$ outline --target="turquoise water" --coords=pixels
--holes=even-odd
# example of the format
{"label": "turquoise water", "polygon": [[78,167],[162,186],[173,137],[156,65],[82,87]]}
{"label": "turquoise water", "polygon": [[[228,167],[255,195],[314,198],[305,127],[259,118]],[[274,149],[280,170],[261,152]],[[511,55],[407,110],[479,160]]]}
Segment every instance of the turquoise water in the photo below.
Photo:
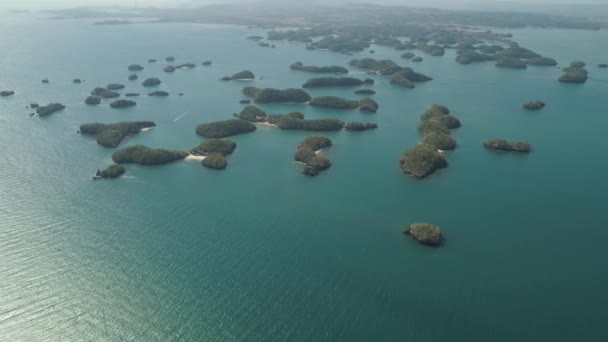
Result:
{"label": "turquoise water", "polygon": [[[456,65],[452,50],[444,57],[428,57],[414,68],[437,78],[412,90],[393,87],[383,77],[375,77],[381,110],[375,115],[314,109],[299,104],[262,106],[271,113],[299,110],[311,118],[331,117],[378,122],[380,127],[372,132],[327,134],[335,144],[327,153],[333,167],[316,178],[307,178],[292,160],[293,149],[308,134],[260,127],[257,132],[235,137],[238,147],[223,173],[205,169],[199,163],[184,161],[158,167],[128,166],[126,175],[113,181],[91,181],[94,171],[111,163],[112,151],[75,132],[81,123],[152,119],[159,127],[126,140],[121,146],[137,144],[182,150],[201,143],[194,131],[196,124],[226,118],[240,110],[240,90],[245,83],[216,81],[221,77],[246,68],[265,78],[246,85],[283,88],[298,86],[310,75],[287,69],[295,60],[312,65],[343,65],[353,57],[321,51],[305,51],[301,44],[279,44],[276,49],[261,49],[243,38],[260,32],[238,27],[178,24],[93,27],[90,21],[48,21],[33,15],[1,17],[0,89],[15,89],[16,96],[0,99],[0,294],[0,341],[278,341],[282,340],[491,341],[605,341],[608,335],[605,329],[608,275],[604,270],[608,191],[606,149],[608,72],[594,67],[608,58],[608,32],[515,30],[516,40],[565,64],[576,58],[589,62],[590,79],[585,85],[565,85],[554,81],[562,73],[556,68],[531,68],[525,71],[499,70],[491,64]],[[404,176],[397,165],[400,153],[420,140],[416,130],[420,115],[430,103],[448,104],[464,125],[454,133],[460,147],[448,155],[450,167],[421,182]],[[128,82],[127,65],[141,62],[146,68],[139,77],[159,76],[170,98],[139,98],[137,107],[124,110],[88,107],[81,103],[92,88],[114,82],[128,84],[127,91],[144,92],[139,82]],[[443,249],[428,249],[401,235],[405,226],[412,221],[428,221],[441,226],[447,240]],[[529,155],[497,154],[484,150],[480,142],[493,137],[530,140],[535,150]],[[162,59],[170,54],[182,63],[213,60],[213,66],[166,74],[161,71],[164,63],[146,64],[148,58]],[[46,118],[28,117],[27,103],[63,102],[69,108]],[[549,106],[541,112],[524,112],[521,102],[542,98]],[[331,94],[355,98],[350,89],[318,89],[312,95]],[[376,46],[376,58],[398,58],[398,52]],[[79,86],[71,83],[73,77],[87,80]]]}

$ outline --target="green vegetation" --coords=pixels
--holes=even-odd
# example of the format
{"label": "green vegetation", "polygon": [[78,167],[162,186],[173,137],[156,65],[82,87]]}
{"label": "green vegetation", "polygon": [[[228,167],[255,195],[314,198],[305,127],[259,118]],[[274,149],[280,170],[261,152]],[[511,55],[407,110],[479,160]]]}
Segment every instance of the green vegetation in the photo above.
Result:
{"label": "green vegetation", "polygon": [[106,168],[105,170],[97,172],[97,176],[104,178],[116,178],[125,173],[126,171],[125,167],[119,164],[114,163]]}
{"label": "green vegetation", "polygon": [[120,93],[104,88],[98,87],[96,88],[95,88],[91,94],[91,95],[98,96],[105,99],[109,98],[113,98],[120,97]]}
{"label": "green vegetation", "polygon": [[519,58],[514,57],[510,57],[506,56],[508,57],[502,57],[496,62],[496,66],[498,67],[514,69],[526,69],[527,67],[526,63],[519,59]]}
{"label": "green vegetation", "polygon": [[114,90],[119,90],[125,88],[125,86],[121,84],[111,83],[106,86],[107,89]]}
{"label": "green vegetation", "polygon": [[354,109],[359,107],[359,101],[348,100],[339,97],[331,96],[321,96],[313,98],[310,102],[310,105],[319,107],[335,109]]}
{"label": "green vegetation", "polygon": [[231,79],[236,80],[241,80],[254,79],[255,77],[255,76],[251,71],[245,70],[244,71],[238,72],[232,75]]}
{"label": "green vegetation", "polygon": [[133,65],[129,65],[128,68],[129,71],[140,71],[144,69],[144,67],[138,64],[131,64]]}
{"label": "green vegetation", "polygon": [[351,77],[321,77],[319,78],[313,78],[306,81],[302,86],[303,88],[324,87],[329,87],[352,86],[359,86],[363,84],[363,81],[359,79]]}
{"label": "green vegetation", "polygon": [[344,74],[348,73],[348,69],[345,68],[340,66],[329,66],[325,67],[309,66],[304,66],[301,62],[297,62],[291,65],[290,64],[290,69],[303,71],[315,73],[344,73]]}
{"label": "green vegetation", "polygon": [[556,60],[552,58],[546,57],[535,57],[530,59],[526,62],[530,65],[541,66],[555,66],[558,64]]}
{"label": "green vegetation", "polygon": [[174,66],[170,65],[169,65],[165,67],[164,66],[163,71],[167,73],[171,73],[175,72],[176,68]]}
{"label": "green vegetation", "polygon": [[85,100],[85,104],[90,105],[97,105],[101,103],[101,97],[92,95],[90,96],[88,96]]}
{"label": "green vegetation", "polygon": [[401,169],[406,173],[417,178],[424,178],[439,169],[447,167],[447,161],[441,153],[437,151],[437,149],[432,146],[424,144],[418,144],[404,152],[400,160]]}
{"label": "green vegetation", "polygon": [[148,96],[159,97],[164,97],[169,96],[169,93],[165,91],[158,90],[153,92],[152,92],[148,94]]}
{"label": "green vegetation", "polygon": [[133,163],[143,165],[159,165],[168,163],[185,158],[189,154],[184,151],[174,151],[150,148],[143,145],[136,145],[125,148],[114,153],[112,156],[113,161],[120,164]]}
{"label": "green vegetation", "polygon": [[432,132],[432,131],[425,134],[422,139],[422,143],[433,147],[439,150],[452,150],[456,148],[456,140],[448,134],[439,132]]}
{"label": "green vegetation", "polygon": [[411,52],[406,52],[402,54],[401,57],[405,59],[411,59],[416,56],[415,55],[415,54]]}
{"label": "green vegetation", "polygon": [[111,108],[125,108],[129,107],[136,106],[136,102],[131,100],[122,99],[112,102],[110,105]]}
{"label": "green vegetation", "polygon": [[569,67],[563,69],[564,73],[558,80],[564,83],[585,83],[588,78],[588,71],[584,67],[585,63],[580,61],[576,61],[571,63]]}
{"label": "green vegetation", "polygon": [[498,53],[497,55],[499,58],[506,57],[510,57],[520,59],[530,59],[534,58],[541,57],[541,55],[530,50],[520,46],[516,43],[512,43],[510,47]]}
{"label": "green vegetation", "polygon": [[379,126],[375,123],[354,122],[348,122],[343,125],[344,129],[351,131],[363,131],[369,129],[374,129],[378,127]]}
{"label": "green vegetation", "polygon": [[376,91],[372,89],[359,89],[353,92],[356,94],[361,95],[371,95],[376,94]]}
{"label": "green vegetation", "polygon": [[374,100],[368,97],[365,97],[359,100],[359,109],[361,112],[372,113],[376,113],[379,108],[379,107],[378,103]]}
{"label": "green vegetation", "polygon": [[470,64],[474,62],[479,62],[495,60],[496,59],[494,56],[484,53],[480,53],[476,51],[473,47],[469,48],[458,49],[457,54],[456,61],[461,64]]}
{"label": "green vegetation", "polygon": [[312,176],[316,176],[319,172],[331,167],[331,162],[326,157],[318,155],[315,151],[317,151],[329,147],[333,144],[330,139],[322,136],[308,136],[297,146],[294,158],[295,160],[306,164],[303,173]]}
{"label": "green vegetation", "polygon": [[434,225],[427,223],[414,223],[409,226],[409,228],[403,232],[407,235],[410,235],[422,244],[427,245],[434,246],[438,246],[441,242],[442,237],[440,228]]}
{"label": "green vegetation", "polygon": [[225,158],[222,154],[218,153],[212,153],[204,159],[201,162],[204,167],[212,169],[221,170],[226,168],[227,166],[227,162]]}
{"label": "green vegetation", "polygon": [[410,60],[413,62],[422,62],[423,60],[423,58],[419,56],[417,56],[413,58]]}
{"label": "green vegetation", "polygon": [[358,68],[370,70],[382,75],[389,75],[398,71],[404,69],[391,60],[377,60],[370,58],[364,58],[362,59],[355,59],[350,61],[349,64],[350,65]]}
{"label": "green vegetation", "polygon": [[443,47],[436,45],[424,43],[420,43],[416,45],[417,49],[422,51],[433,56],[442,56],[445,54],[445,50]]}
{"label": "green vegetation", "polygon": [[241,92],[246,96],[254,98],[254,102],[259,103],[287,103],[291,102],[296,103],[304,103],[311,100],[311,97],[305,90],[292,88],[284,90],[280,90],[271,88],[266,88],[262,89],[254,87],[245,87]]}
{"label": "green vegetation", "polygon": [[483,145],[488,148],[491,149],[505,151],[511,151],[527,153],[531,151],[531,146],[528,142],[522,141],[509,141],[502,139],[492,139],[484,142]]}
{"label": "green vegetation", "polygon": [[58,111],[62,110],[66,108],[67,107],[62,104],[58,103],[52,103],[45,106],[41,106],[36,109],[36,113],[41,117],[44,117],[52,114]]}
{"label": "green vegetation", "polygon": [[213,154],[219,154],[223,156],[226,156],[232,153],[236,148],[236,143],[228,139],[207,139],[198,146],[192,149],[190,152],[195,155],[200,155],[205,156]]}
{"label": "green vegetation", "polygon": [[304,114],[300,112],[290,112],[292,113],[284,114],[268,115],[267,118],[267,122],[271,124],[278,125],[279,121],[284,118],[288,118],[304,120]]}
{"label": "green vegetation", "polygon": [[393,75],[392,75],[390,79],[390,83],[393,84],[403,87],[408,88],[415,88],[415,84],[411,81],[404,77],[403,74],[397,73]]}
{"label": "green vegetation", "polygon": [[15,92],[11,90],[9,91],[0,91],[0,96],[3,97],[11,96],[15,94]]}
{"label": "green vegetation", "polygon": [[338,131],[343,128],[344,122],[340,120],[336,119],[302,119],[294,117],[289,115],[283,116],[274,116],[269,122],[274,122],[280,129],[293,130],[318,131]]}
{"label": "green vegetation", "polygon": [[209,123],[197,125],[196,130],[197,134],[207,138],[222,138],[231,136],[241,134],[252,132],[256,130],[256,126],[253,124],[247,121],[239,119],[230,119],[232,120],[217,121]]}
{"label": "green vegetation", "polygon": [[546,104],[542,101],[538,100],[539,101],[533,101],[527,102],[523,104],[523,108],[530,110],[539,110],[545,107]]}
{"label": "green vegetation", "polygon": [[141,84],[145,87],[157,86],[161,84],[161,81],[157,78],[148,78]]}
{"label": "green vegetation", "polygon": [[266,121],[267,113],[260,109],[254,106],[249,105],[244,108],[239,114],[239,118],[252,122],[261,122]]}
{"label": "green vegetation", "polygon": [[97,139],[97,143],[105,147],[109,147],[113,148],[119,145],[122,140],[128,135],[133,135],[138,133],[143,129],[157,126],[153,121],[137,121],[135,122],[120,122],[112,124],[92,123],[81,125],[79,131],[82,134],[95,134]]}

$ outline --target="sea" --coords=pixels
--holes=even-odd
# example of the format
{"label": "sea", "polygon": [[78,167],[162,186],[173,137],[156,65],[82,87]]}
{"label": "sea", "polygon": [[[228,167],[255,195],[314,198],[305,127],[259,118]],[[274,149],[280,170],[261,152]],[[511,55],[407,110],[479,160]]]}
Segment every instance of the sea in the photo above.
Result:
{"label": "sea", "polygon": [[[0,90],[14,90],[16,95],[0,98],[0,341],[584,341],[607,341],[608,274],[606,270],[608,231],[608,70],[596,66],[608,62],[608,32],[535,29],[508,30],[521,45],[558,60],[560,67],[530,67],[525,70],[499,69],[491,63],[459,65],[452,49],[442,57],[425,56],[420,64],[401,59],[399,51],[379,46],[351,56],[327,51],[307,51],[302,43],[276,42],[276,48],[261,48],[245,37],[266,32],[241,26],[194,24],[145,24],[98,26],[90,19],[66,20],[48,19],[49,14],[32,12],[0,14]],[[330,118],[378,123],[378,129],[361,132],[312,133],[261,126],[255,132],[230,138],[238,144],[224,171],[206,169],[197,161],[180,161],[158,167],[127,165],[127,173],[115,180],[92,180],[96,171],[111,165],[114,151],[137,144],[166,149],[190,149],[204,140],[194,132],[198,124],[230,118],[242,109],[242,87],[292,88],[317,75],[288,69],[291,63],[347,66],[348,60],[365,57],[392,60],[435,78],[410,90],[391,85],[387,79],[351,67],[349,76],[373,79],[380,110],[375,114],[314,108],[300,103],[259,105],[270,114],[302,111],[307,118]],[[450,166],[421,181],[405,175],[398,166],[401,153],[419,142],[418,118],[433,102],[447,105],[463,124],[453,132],[458,148],[445,154]],[[124,140],[117,150],[97,145],[94,137],[76,133],[82,123],[153,120],[158,126]],[[311,133],[329,137],[334,145],[323,153],[334,165],[316,177],[306,177],[292,156],[299,143]],[[136,107],[112,110],[106,100],[99,106],[86,106],[83,101],[93,88],[121,82],[125,92],[140,92]],[[425,247],[402,233],[412,222],[428,222],[440,226],[445,240],[440,248]],[[482,141],[493,138],[529,141],[534,150],[529,154],[501,153],[485,150]],[[560,69],[576,59],[586,61],[590,80],[578,85],[559,83]],[[66,109],[46,117],[30,116],[29,104],[65,103]],[[167,98],[148,97],[140,82],[148,76],[163,80],[158,89],[170,92]],[[333,95],[356,100],[353,88],[310,88],[312,96]],[[166,56],[175,56],[175,64],[196,63],[196,69],[163,73]],[[256,80],[222,82],[218,79],[242,70],[254,71]],[[542,111],[525,111],[521,103],[540,99],[548,104]],[[137,81],[127,81],[129,64],[144,65]]]}

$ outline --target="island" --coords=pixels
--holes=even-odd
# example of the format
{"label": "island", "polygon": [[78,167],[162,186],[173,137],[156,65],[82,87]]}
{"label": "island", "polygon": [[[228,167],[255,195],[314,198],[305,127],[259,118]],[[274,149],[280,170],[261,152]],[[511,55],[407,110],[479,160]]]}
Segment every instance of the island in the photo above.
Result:
{"label": "island", "polygon": [[136,97],[141,95],[138,93],[126,93],[125,96],[128,97]]}
{"label": "island", "polygon": [[236,143],[231,140],[227,139],[207,139],[196,147],[190,150],[190,153],[197,156],[208,156],[212,154],[219,154],[223,156],[226,156],[232,153],[237,147]]}
{"label": "island", "polygon": [[159,86],[162,82],[157,78],[148,78],[141,84],[145,87]]}
{"label": "island", "polygon": [[44,117],[52,114],[58,111],[62,110],[66,108],[67,107],[60,103],[52,103],[45,106],[41,106],[36,109],[36,113],[41,117]]}
{"label": "island", "polygon": [[242,93],[246,96],[253,97],[255,103],[305,103],[311,100],[311,96],[305,91],[301,89],[292,88],[283,90],[268,88],[244,87]]}
{"label": "island", "polygon": [[96,96],[98,96],[105,99],[109,98],[113,98],[120,97],[120,93],[105,88],[97,87],[92,91],[91,95]]}
{"label": "island", "polygon": [[433,147],[438,150],[452,150],[456,148],[456,140],[447,133],[430,131],[430,132],[425,133],[422,139],[422,143]]}
{"label": "island", "polygon": [[120,176],[126,172],[126,171],[125,167],[119,164],[115,163],[102,170],[98,170],[96,174],[93,178],[94,179],[98,179],[102,178],[107,179],[111,179],[116,178]]}
{"label": "island", "polygon": [[370,129],[374,129],[378,127],[379,126],[375,123],[370,123],[358,122],[354,121],[352,122],[348,122],[344,124],[343,128],[348,131],[362,131]]}
{"label": "island", "polygon": [[415,54],[411,52],[406,52],[401,55],[401,57],[404,59],[411,59],[415,57]]}
{"label": "island", "polygon": [[588,71],[584,67],[585,63],[580,61],[576,61],[571,63],[569,67],[563,69],[564,73],[558,80],[559,82],[566,83],[585,83],[588,78]]}
{"label": "island", "polygon": [[608,68],[608,64],[602,63],[603,64],[598,64],[598,68]]}
{"label": "island", "polygon": [[201,162],[203,166],[210,169],[221,170],[225,169],[227,166],[227,162],[225,158],[222,154],[216,153],[212,153],[204,158]]}
{"label": "island", "polygon": [[506,56],[501,58],[496,62],[496,66],[498,67],[514,69],[525,69],[527,68],[527,64],[520,59],[515,57],[512,57]]}
{"label": "island", "polygon": [[484,142],[483,144],[486,148],[495,150],[506,151],[512,151],[516,152],[529,153],[531,150],[531,146],[528,142],[522,141],[509,141],[502,139],[492,139]]}
{"label": "island", "polygon": [[206,138],[223,138],[235,135],[247,133],[252,132],[256,130],[256,126],[253,124],[247,121],[239,119],[233,119],[229,120],[217,121],[211,123],[201,124],[196,127],[196,133]]}
{"label": "island", "polygon": [[81,125],[79,131],[81,134],[96,135],[97,144],[111,148],[117,147],[126,136],[137,134],[143,130],[157,126],[153,121],[136,121],[134,122],[120,122],[111,124],[91,123]]}
{"label": "island", "polygon": [[40,107],[39,106],[39,104],[35,103],[32,103],[28,106],[33,109]]}
{"label": "island", "polygon": [[400,161],[400,165],[403,172],[416,178],[422,179],[440,169],[449,166],[445,157],[432,146],[425,144],[417,144],[417,145],[405,151],[402,155]]}
{"label": "island", "polygon": [[407,78],[406,79],[402,73],[396,73],[391,76],[389,83],[406,88],[415,88],[415,84]]}
{"label": "island", "polygon": [[238,116],[239,118],[252,122],[264,122],[266,121],[267,113],[257,107],[249,105],[250,106],[247,106],[242,110]]}
{"label": "island", "polygon": [[304,66],[301,62],[297,62],[290,65],[290,69],[314,73],[344,73],[344,74],[348,73],[348,69],[340,66],[327,66],[323,67],[313,66]]}
{"label": "island", "polygon": [[255,75],[250,71],[249,70],[245,70],[236,73],[231,76],[231,79],[234,80],[251,80],[255,79]]}
{"label": "island", "polygon": [[157,61],[157,59],[153,58],[149,59],[148,58],[148,63],[156,63]]}
{"label": "island", "polygon": [[379,108],[379,107],[378,103],[374,100],[368,97],[365,97],[359,100],[359,109],[361,112],[368,113],[376,113]]}
{"label": "island", "polygon": [[403,233],[411,236],[420,243],[424,245],[433,246],[439,246],[442,240],[441,231],[439,227],[428,223],[413,223]]}
{"label": "island", "polygon": [[308,103],[312,106],[334,109],[357,109],[360,105],[359,101],[353,100],[349,100],[334,96],[321,96],[319,97],[315,97]]}
{"label": "island", "polygon": [[167,65],[167,66],[163,68],[163,71],[167,73],[171,73],[175,72],[176,68],[175,67],[171,65]]}
{"label": "island", "polygon": [[169,96],[169,93],[165,91],[158,90],[153,92],[152,92],[147,95],[149,96],[160,97],[164,97]]}
{"label": "island", "polygon": [[175,61],[175,57],[171,56],[167,57],[165,59],[166,62],[171,62]]}
{"label": "island", "polygon": [[85,104],[90,105],[99,105],[101,102],[102,98],[98,96],[90,95],[92,96],[88,96],[85,100]]}
{"label": "island", "polygon": [[140,71],[144,70],[144,67],[138,64],[131,64],[133,65],[129,65],[128,68],[129,71]]}
{"label": "island", "polygon": [[9,91],[0,91],[0,96],[3,97],[11,96],[15,94],[15,92],[11,90]]}
{"label": "island", "polygon": [[204,66],[208,66],[212,65],[212,61],[206,60],[208,61],[205,61],[201,64]]}
{"label": "island", "polygon": [[136,102],[131,100],[122,99],[118,99],[120,100],[113,101],[110,105],[111,108],[124,108],[136,106]]}
{"label": "island", "polygon": [[302,86],[303,88],[324,87],[329,87],[352,86],[359,86],[363,84],[363,81],[359,79],[351,77],[321,77],[319,78],[313,78],[306,81]]}
{"label": "island", "polygon": [[523,104],[523,108],[530,110],[539,110],[545,107],[547,105],[542,101],[538,100],[536,101],[530,101]]}
{"label": "island", "polygon": [[445,49],[439,45],[429,44],[422,42],[424,43],[418,43],[416,46],[417,49],[422,51],[430,55],[435,56],[443,56],[445,53]]}
{"label": "island", "polygon": [[142,165],[160,165],[169,163],[178,160],[186,158],[189,154],[185,151],[175,151],[151,148],[143,145],[134,145],[115,152],[112,156],[112,158],[115,163],[124,164],[132,163]]}
{"label": "island", "polygon": [[413,58],[410,60],[413,62],[422,62],[423,60],[423,58],[419,56],[417,56]]}
{"label": "island", "polygon": [[41,82],[44,84],[49,84],[50,83],[49,79],[43,79]]}
{"label": "island", "polygon": [[342,130],[344,123],[342,120],[330,118],[324,119],[305,119],[302,113],[295,112],[284,115],[268,115],[268,122],[277,126],[278,128],[288,130],[320,131],[337,131]]}
{"label": "island", "polygon": [[132,74],[133,75],[129,75],[128,79],[129,81],[133,81],[138,79],[138,75]]}
{"label": "island", "polygon": [[318,154],[322,149],[331,147],[332,143],[330,139],[322,136],[308,136],[297,146],[294,158],[297,161],[305,164],[303,173],[310,176],[316,176],[322,171],[327,169],[331,166],[331,162],[325,157]]}
{"label": "island", "polygon": [[376,94],[376,91],[372,89],[357,89],[359,90],[355,90],[354,93],[360,95],[372,95]]}
{"label": "island", "polygon": [[82,80],[77,78],[75,79],[73,79],[73,83],[78,84],[82,83]]}
{"label": "island", "polygon": [[125,88],[125,86],[121,84],[111,83],[113,84],[108,84],[106,87],[106,89],[115,90],[119,90]]}
{"label": "island", "polygon": [[175,67],[177,69],[191,69],[196,68],[196,65],[192,63],[183,63],[185,64],[181,64]]}
{"label": "island", "polygon": [[541,57],[543,56],[539,57],[535,57],[528,60],[527,59],[527,64],[531,65],[540,66],[555,66],[558,64],[556,60],[552,58],[546,57]]}

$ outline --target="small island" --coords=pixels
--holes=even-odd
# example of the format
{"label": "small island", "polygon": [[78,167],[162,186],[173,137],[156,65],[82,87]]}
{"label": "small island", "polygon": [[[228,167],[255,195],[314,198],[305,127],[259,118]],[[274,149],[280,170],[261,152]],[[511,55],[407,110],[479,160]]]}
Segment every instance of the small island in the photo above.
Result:
{"label": "small island", "polygon": [[148,78],[141,84],[145,87],[159,86],[162,82],[157,78]]}
{"label": "small island", "polygon": [[581,61],[576,61],[571,63],[569,67],[563,69],[564,73],[558,80],[559,82],[566,83],[573,83],[578,84],[587,82],[588,76],[588,71],[584,67],[585,63]]}
{"label": "small island", "polygon": [[102,170],[98,170],[96,174],[93,178],[94,179],[100,179],[102,178],[107,179],[111,179],[116,178],[120,176],[126,172],[126,171],[125,167],[119,164],[115,163]]}
{"label": "small island", "polygon": [[137,80],[139,78],[138,75],[132,74],[133,75],[129,75],[128,80],[131,81]]}
{"label": "small island", "polygon": [[208,61],[205,61],[201,64],[204,66],[208,66],[212,65],[212,61],[206,60]]}
{"label": "small island", "polygon": [[177,69],[191,69],[196,68],[196,65],[192,63],[183,63],[185,64],[181,64],[175,67]]}
{"label": "small island", "polygon": [[538,110],[542,109],[547,105],[542,101],[538,100],[536,101],[530,101],[523,104],[523,108],[530,110]]}
{"label": "small island", "polygon": [[121,84],[111,83],[113,84],[108,84],[106,87],[106,89],[115,90],[119,90],[125,88],[125,86]]}
{"label": "small island", "polygon": [[379,107],[378,103],[374,100],[368,97],[365,97],[359,100],[359,109],[361,112],[368,113],[376,113],[379,108]]}
{"label": "small island", "polygon": [[120,99],[111,103],[110,106],[112,108],[126,108],[136,106],[136,102],[131,100],[121,99]]}
{"label": "small island", "polygon": [[514,69],[525,69],[527,68],[527,64],[520,59],[515,57],[512,57],[506,56],[501,58],[496,62],[496,66],[498,67]]}
{"label": "small island", "polygon": [[303,88],[324,87],[330,87],[353,86],[359,86],[363,84],[363,81],[359,79],[351,77],[321,77],[319,78],[313,78],[306,81],[302,86]]}
{"label": "small island", "polygon": [[229,120],[217,121],[211,123],[201,124],[196,127],[196,133],[206,138],[223,138],[235,135],[247,133],[252,132],[256,130],[256,126],[253,124],[247,121],[239,119],[233,119]]}
{"label": "small island", "polygon": [[319,96],[321,97],[316,97],[311,100],[309,104],[312,106],[334,109],[357,109],[360,105],[359,101],[353,100],[349,100],[334,96]]}
{"label": "small island", "polygon": [[132,163],[142,165],[160,165],[169,163],[178,160],[186,158],[189,154],[185,151],[175,151],[151,148],[143,145],[136,145],[125,148],[114,153],[112,156],[113,162],[120,164],[127,164]]}
{"label": "small island", "polygon": [[267,113],[257,107],[249,105],[250,106],[247,106],[242,110],[238,116],[239,118],[252,122],[264,122],[266,121]]}
{"label": "small island", "polygon": [[109,89],[98,87],[92,91],[91,95],[96,96],[98,96],[105,99],[112,98],[120,97],[120,94],[117,92]]}
{"label": "small island", "polygon": [[190,153],[197,156],[207,156],[213,154],[219,154],[223,156],[226,156],[234,152],[237,146],[237,144],[231,140],[227,139],[207,139],[196,147],[190,150]]}
{"label": "small island", "polygon": [[598,68],[608,68],[608,64],[602,63],[603,64],[598,64]]}
{"label": "small island", "polygon": [[297,62],[290,65],[290,69],[314,73],[344,73],[344,74],[348,73],[348,69],[340,66],[328,66],[324,67],[312,66],[304,66],[301,62]]}
{"label": "small island", "polygon": [[62,110],[66,108],[67,107],[60,103],[52,103],[45,106],[41,106],[36,109],[36,113],[41,117],[44,117],[52,114],[58,111]]}
{"label": "small island", "polygon": [[405,151],[402,155],[400,161],[401,168],[403,172],[412,176],[420,179],[425,177],[440,169],[449,166],[445,157],[432,146],[424,144],[419,144]]}
{"label": "small island", "polygon": [[374,129],[378,127],[379,126],[375,123],[370,123],[358,122],[352,121],[354,122],[348,122],[344,124],[343,128],[348,131],[362,131],[370,129]]}
{"label": "small island", "polygon": [[367,89],[359,89],[354,91],[355,94],[362,95],[372,95],[376,94],[376,92],[375,90],[366,88]]}
{"label": "small island", "polygon": [[443,151],[448,150],[452,150],[456,148],[456,140],[447,133],[430,131],[432,132],[425,133],[422,139],[422,143],[433,147],[438,150],[442,150]]}
{"label": "small island", "polygon": [[509,141],[502,139],[492,139],[484,142],[483,144],[486,148],[495,150],[506,151],[512,151],[516,152],[529,153],[531,150],[531,146],[528,142],[522,141]]}
{"label": "small island", "polygon": [[90,105],[99,105],[101,102],[102,98],[98,96],[90,95],[92,96],[88,96],[85,100],[85,104]]}
{"label": "small island", "polygon": [[170,65],[169,65],[165,67],[164,66],[163,71],[167,73],[171,73],[175,72],[176,68],[174,66]]}
{"label": "small island", "polygon": [[527,64],[531,65],[540,66],[555,66],[558,64],[556,60],[552,58],[546,57],[541,57],[543,56],[539,57],[535,57],[528,60],[527,59]]}
{"label": "small island", "polygon": [[15,93],[15,92],[11,90],[9,91],[0,91],[0,96],[2,97],[6,97],[14,95]]}
{"label": "small island", "polygon": [[308,136],[297,146],[294,158],[297,161],[305,164],[303,173],[310,176],[316,176],[322,171],[327,169],[331,166],[331,162],[325,157],[318,154],[322,149],[331,147],[332,143],[330,139],[322,136]]}
{"label": "small island", "polygon": [[303,113],[296,112],[285,115],[268,115],[268,121],[269,123],[277,126],[278,128],[288,130],[321,131],[338,131],[343,129],[344,123],[342,120],[330,118],[324,119],[304,119]]}
{"label": "small island", "polygon": [[268,88],[245,87],[242,92],[245,96],[252,97],[255,103],[305,103],[311,100],[311,96],[305,91],[301,89],[292,88],[283,90]]}
{"label": "small island", "polygon": [[225,169],[227,166],[227,162],[224,156],[218,153],[213,153],[208,156],[201,161],[203,162],[201,162],[203,166],[210,169],[221,170]]}
{"label": "small island", "polygon": [[441,232],[440,228],[434,225],[427,223],[413,223],[404,232],[404,234],[412,236],[415,239],[420,243],[426,245],[433,246],[437,246],[441,244],[442,238]]}
{"label": "small island", "polygon": [[133,65],[129,65],[128,68],[129,71],[140,71],[144,70],[144,67],[138,64],[131,64]]}
{"label": "small island", "polygon": [[255,75],[252,72],[248,70],[244,70],[244,71],[239,72],[232,75],[231,78],[233,80],[251,80],[255,79]]}
{"label": "small island", "polygon": [[153,92],[152,92],[148,94],[148,96],[159,97],[164,97],[169,96],[169,93],[165,91],[158,90]]}
{"label": "small island", "polygon": [[97,144],[111,148],[117,147],[124,138],[129,135],[133,135],[137,134],[143,130],[157,126],[153,121],[136,121],[134,122],[120,122],[111,124],[93,123],[85,124],[81,125],[79,131],[81,134],[96,135]]}
{"label": "small island", "polygon": [[169,56],[165,58],[166,63],[167,62],[171,62],[175,61],[175,57],[171,56]]}

